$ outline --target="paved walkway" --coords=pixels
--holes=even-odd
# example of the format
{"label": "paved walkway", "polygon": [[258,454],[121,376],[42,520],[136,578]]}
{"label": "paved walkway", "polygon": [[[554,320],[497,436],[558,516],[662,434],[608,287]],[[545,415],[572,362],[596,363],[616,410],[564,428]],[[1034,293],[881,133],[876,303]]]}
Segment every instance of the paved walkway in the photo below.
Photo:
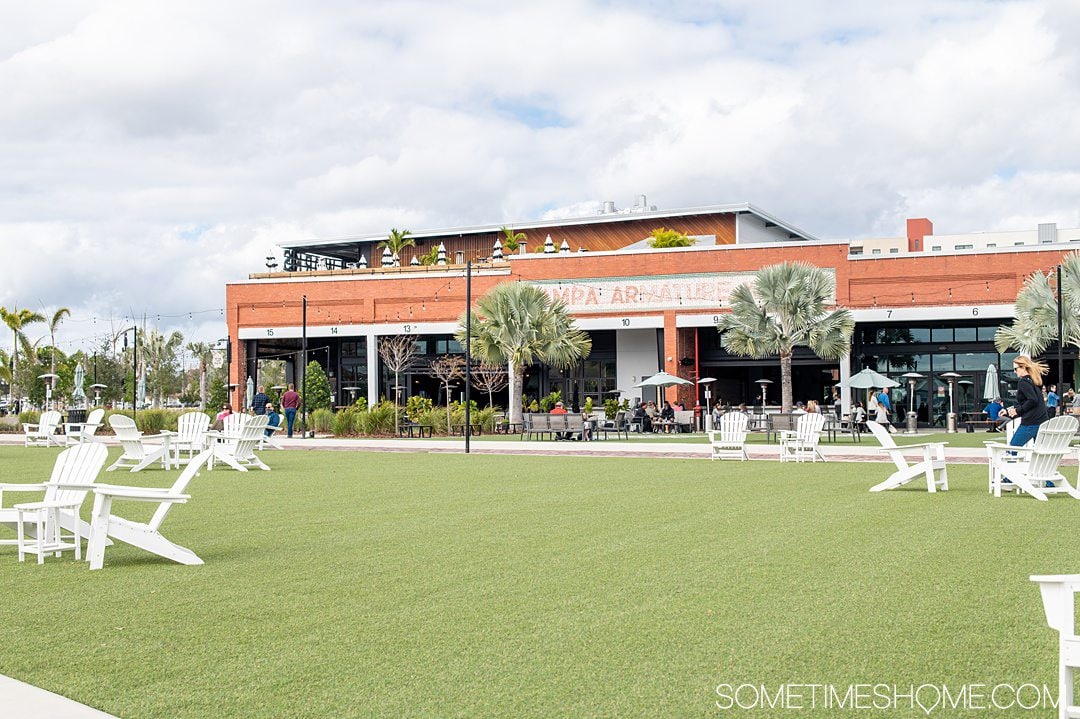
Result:
{"label": "paved walkway", "polygon": [[5,676],[0,674],[0,705],[3,716],[21,719],[116,719],[115,717],[58,695]]}
{"label": "paved walkway", "polygon": [[[590,442],[540,440],[528,441],[472,438],[470,451],[476,454],[535,455],[562,456],[566,455],[706,459],[712,454],[708,443],[703,435],[697,443],[668,442],[661,438],[645,441],[629,441],[613,439]],[[287,449],[344,451],[416,452],[460,453],[464,451],[464,440],[460,438],[408,439],[385,438],[367,439],[347,439],[328,437],[305,439],[296,437],[277,440]],[[889,461],[873,438],[865,437],[860,444],[833,444],[823,441],[820,446],[823,455],[830,461]],[[946,445],[946,461],[957,463],[986,463],[986,455],[983,447],[958,447]],[[779,458],[779,444],[760,444],[749,443],[746,448],[750,459],[775,460]],[[22,434],[0,434],[0,444],[23,444]],[[1065,458],[1065,464],[1077,464],[1076,455]],[[108,445],[117,445],[113,437],[103,437]]]}

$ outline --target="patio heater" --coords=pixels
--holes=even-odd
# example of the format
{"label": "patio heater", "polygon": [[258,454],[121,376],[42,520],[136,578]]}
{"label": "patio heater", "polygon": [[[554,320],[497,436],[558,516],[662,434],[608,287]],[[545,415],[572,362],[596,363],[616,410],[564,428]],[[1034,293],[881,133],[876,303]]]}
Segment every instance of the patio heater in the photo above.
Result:
{"label": "patio heater", "polygon": [[907,379],[909,387],[909,410],[907,414],[906,428],[904,434],[917,434],[917,416],[914,405],[915,389],[917,381],[926,377],[918,372],[909,372],[902,375],[903,378]]}
{"label": "patio heater", "polygon": [[350,405],[355,404],[355,400],[356,392],[360,390],[360,387],[350,386],[348,387],[343,387],[342,390],[349,392],[350,401]]}
{"label": "patio heater", "polygon": [[705,377],[698,380],[697,385],[703,385],[705,400],[705,411],[703,412],[702,423],[704,430],[708,431],[712,429],[712,421],[711,384],[715,382],[717,378]]}
{"label": "patio heater", "polygon": [[945,372],[939,376],[948,382],[948,392],[949,410],[946,417],[946,433],[957,433],[957,417],[954,404],[954,386],[957,380],[963,376],[955,372]]}
{"label": "patio heater", "polygon": [[40,379],[46,380],[45,391],[46,389],[46,401],[45,405],[46,409],[52,409],[52,380],[59,378],[59,375],[52,373],[46,373],[37,377]]}
{"label": "patio heater", "polygon": [[764,414],[767,401],[767,386],[773,383],[772,380],[761,378],[754,383],[758,384],[761,388],[762,404],[762,413]]}
{"label": "patio heater", "polygon": [[90,385],[90,389],[95,390],[95,407],[101,406],[100,397],[100,390],[108,387],[106,386],[108,385],[97,383]]}

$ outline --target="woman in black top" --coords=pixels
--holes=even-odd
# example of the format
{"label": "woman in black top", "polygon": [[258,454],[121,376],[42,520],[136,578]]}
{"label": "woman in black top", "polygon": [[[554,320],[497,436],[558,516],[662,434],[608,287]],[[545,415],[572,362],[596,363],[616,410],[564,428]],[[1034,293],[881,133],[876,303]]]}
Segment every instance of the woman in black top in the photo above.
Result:
{"label": "woman in black top", "polygon": [[1044,364],[1033,360],[1025,355],[1020,355],[1013,360],[1013,368],[1019,378],[1017,389],[1017,405],[1009,408],[1004,412],[1010,417],[1021,417],[1021,424],[1010,440],[1011,446],[1023,446],[1037,435],[1040,425],[1048,419],[1048,412],[1041,389],[1043,376],[1048,372],[1048,367]]}

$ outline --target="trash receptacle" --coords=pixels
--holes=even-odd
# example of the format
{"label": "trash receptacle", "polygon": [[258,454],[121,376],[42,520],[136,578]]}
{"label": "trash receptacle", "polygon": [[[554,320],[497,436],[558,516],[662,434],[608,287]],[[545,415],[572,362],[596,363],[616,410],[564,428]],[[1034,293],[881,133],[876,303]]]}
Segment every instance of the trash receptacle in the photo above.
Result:
{"label": "trash receptacle", "polygon": [[87,416],[87,410],[83,409],[69,409],[67,412],[67,422],[72,424],[85,423]]}

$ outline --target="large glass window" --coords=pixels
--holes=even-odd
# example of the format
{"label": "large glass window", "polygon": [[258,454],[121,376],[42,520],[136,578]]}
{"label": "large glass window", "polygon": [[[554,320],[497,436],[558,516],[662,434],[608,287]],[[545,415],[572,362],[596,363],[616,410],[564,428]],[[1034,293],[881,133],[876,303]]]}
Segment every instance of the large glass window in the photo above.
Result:
{"label": "large glass window", "polygon": [[977,330],[977,335],[978,341],[993,341],[997,328],[998,327],[979,327]]}
{"label": "large glass window", "polygon": [[933,328],[931,331],[931,342],[953,342],[953,328]]}
{"label": "large glass window", "polygon": [[977,341],[977,329],[973,327],[959,327],[954,330],[956,342],[973,342]]}

